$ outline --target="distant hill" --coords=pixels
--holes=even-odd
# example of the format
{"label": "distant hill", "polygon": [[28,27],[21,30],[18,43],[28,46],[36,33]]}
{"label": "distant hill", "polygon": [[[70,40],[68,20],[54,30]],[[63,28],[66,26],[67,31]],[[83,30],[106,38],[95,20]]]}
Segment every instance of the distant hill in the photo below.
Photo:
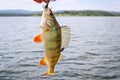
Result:
{"label": "distant hill", "polygon": [[[56,14],[54,15],[63,16],[120,16],[120,12],[107,11],[93,10],[82,10],[76,11],[70,10],[72,11],[57,11],[53,12]],[[42,15],[42,11],[35,11],[21,10],[0,10],[0,16],[41,16]]]}
{"label": "distant hill", "polygon": [[22,10],[0,10],[0,16],[30,16],[37,15],[41,15],[42,12],[40,11],[34,11]]}

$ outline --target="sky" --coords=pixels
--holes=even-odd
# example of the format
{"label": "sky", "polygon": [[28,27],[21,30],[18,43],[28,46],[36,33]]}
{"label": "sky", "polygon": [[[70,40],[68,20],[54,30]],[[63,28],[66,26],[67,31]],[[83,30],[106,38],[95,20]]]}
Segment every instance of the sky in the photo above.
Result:
{"label": "sky", "polygon": [[[53,9],[52,10],[56,11],[57,10],[102,10],[111,11],[115,11],[120,12],[120,0],[57,0],[54,2],[50,2],[49,7]],[[43,10],[43,6],[45,5],[44,3],[40,4],[37,3],[32,0],[0,0],[0,10],[12,10],[10,9],[14,10],[18,9],[27,10],[35,11],[39,11]]]}

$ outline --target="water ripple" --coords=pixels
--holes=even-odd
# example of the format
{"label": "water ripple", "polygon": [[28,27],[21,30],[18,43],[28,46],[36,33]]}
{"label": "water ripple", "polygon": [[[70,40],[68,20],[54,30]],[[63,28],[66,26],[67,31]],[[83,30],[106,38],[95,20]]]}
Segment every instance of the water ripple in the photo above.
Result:
{"label": "water ripple", "polygon": [[[43,49],[43,45],[34,43],[33,40],[34,36],[39,33],[39,28],[34,26],[39,26],[39,22],[41,18],[42,17],[1,17],[0,20],[1,29],[0,30],[0,80],[120,80],[120,45],[119,47],[120,41],[120,18],[118,17],[71,17],[57,17],[58,22],[64,24],[69,24],[71,29],[71,40],[68,48],[65,49],[63,53],[62,53],[65,57],[63,60],[59,61],[55,68],[56,76],[54,77],[48,76],[46,77],[40,76],[47,71],[47,67],[43,67],[39,66],[39,62],[40,60],[44,55]],[[75,22],[76,23],[71,23],[71,22]]]}

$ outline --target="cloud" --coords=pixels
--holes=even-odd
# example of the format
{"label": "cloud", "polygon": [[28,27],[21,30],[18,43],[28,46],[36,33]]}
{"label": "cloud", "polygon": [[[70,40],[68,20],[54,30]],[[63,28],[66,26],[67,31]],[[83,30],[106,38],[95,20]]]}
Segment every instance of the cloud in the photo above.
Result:
{"label": "cloud", "polygon": [[38,6],[38,4],[32,0],[1,0],[0,3],[0,9],[27,9],[30,10],[28,9],[33,9],[33,8]]}
{"label": "cloud", "polygon": [[112,6],[111,10],[114,11],[120,11],[120,6]]}
{"label": "cloud", "polygon": [[81,6],[79,2],[78,4],[79,0],[55,0],[57,1],[52,4],[52,5],[54,9],[59,10],[81,10],[79,9],[83,6],[82,5]]}

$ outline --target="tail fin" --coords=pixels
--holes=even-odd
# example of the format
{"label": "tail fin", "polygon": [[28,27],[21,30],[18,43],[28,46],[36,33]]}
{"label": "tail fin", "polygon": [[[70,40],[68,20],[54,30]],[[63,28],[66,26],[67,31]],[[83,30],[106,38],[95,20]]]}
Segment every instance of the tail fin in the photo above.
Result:
{"label": "tail fin", "polygon": [[46,73],[41,76],[55,76],[55,72],[51,73],[47,72]]}

